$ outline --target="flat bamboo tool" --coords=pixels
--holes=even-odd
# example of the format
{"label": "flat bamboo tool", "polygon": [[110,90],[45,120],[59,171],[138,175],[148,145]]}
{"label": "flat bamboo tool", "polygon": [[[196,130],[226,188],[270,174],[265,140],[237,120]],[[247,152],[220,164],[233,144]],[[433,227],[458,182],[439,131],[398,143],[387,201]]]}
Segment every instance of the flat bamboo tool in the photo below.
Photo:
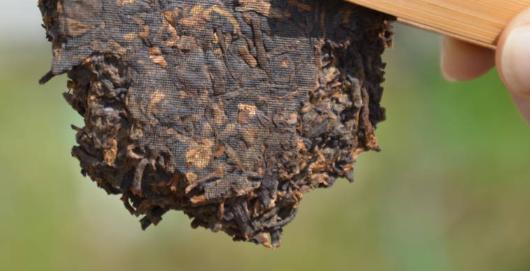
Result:
{"label": "flat bamboo tool", "polygon": [[353,3],[396,16],[401,21],[416,26],[444,34],[486,47],[495,48],[502,32],[508,24],[517,14],[525,9],[530,7],[530,0],[344,0]]}

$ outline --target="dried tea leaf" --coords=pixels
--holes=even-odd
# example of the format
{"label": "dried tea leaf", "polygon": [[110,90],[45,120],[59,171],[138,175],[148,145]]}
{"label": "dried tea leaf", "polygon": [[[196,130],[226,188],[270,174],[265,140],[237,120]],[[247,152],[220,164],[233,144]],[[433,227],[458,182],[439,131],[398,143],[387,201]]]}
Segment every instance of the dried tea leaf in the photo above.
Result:
{"label": "dried tea leaf", "polygon": [[268,246],[278,246],[282,228],[294,218],[303,194],[313,189],[331,186],[337,178],[352,178],[353,163],[362,151],[379,150],[373,130],[384,117],[384,111],[380,106],[384,66],[380,57],[390,40],[389,17],[339,1],[293,0],[155,0],[39,0],[48,37],[53,45],[53,63],[51,71],[43,78],[42,83],[56,75],[67,73],[70,79],[65,99],[85,118],[85,126],[77,129],[77,143],[72,152],[80,161],[83,172],[109,193],[120,194],[125,205],[132,214],[142,216],[142,227],[158,223],[168,210],[181,210],[193,219],[192,225],[225,232],[237,240],[251,241]]}

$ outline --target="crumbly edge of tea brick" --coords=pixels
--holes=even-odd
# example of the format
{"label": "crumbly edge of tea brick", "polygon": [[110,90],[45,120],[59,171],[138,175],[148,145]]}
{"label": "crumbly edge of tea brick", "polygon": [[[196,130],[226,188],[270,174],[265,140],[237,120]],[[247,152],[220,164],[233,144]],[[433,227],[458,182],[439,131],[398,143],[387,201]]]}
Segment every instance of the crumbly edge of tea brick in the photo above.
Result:
{"label": "crumbly edge of tea brick", "polygon": [[75,127],[77,144],[71,153],[79,159],[83,172],[109,193],[121,195],[126,208],[133,214],[142,217],[142,228],[158,223],[168,210],[181,210],[192,219],[192,226],[225,232],[237,240],[251,241],[270,247],[279,245],[282,228],[294,218],[303,194],[317,188],[329,187],[339,178],[353,179],[353,164],[362,151],[379,150],[374,127],[384,119],[384,109],[380,106],[384,68],[381,55],[390,42],[390,17],[338,1],[267,1],[263,0],[215,1],[164,1],[154,4],[131,1],[93,1],[39,0],[48,36],[53,45],[54,59],[52,69],[43,79],[43,83],[58,74],[67,73],[69,78],[66,100],[85,120],[85,127]]}

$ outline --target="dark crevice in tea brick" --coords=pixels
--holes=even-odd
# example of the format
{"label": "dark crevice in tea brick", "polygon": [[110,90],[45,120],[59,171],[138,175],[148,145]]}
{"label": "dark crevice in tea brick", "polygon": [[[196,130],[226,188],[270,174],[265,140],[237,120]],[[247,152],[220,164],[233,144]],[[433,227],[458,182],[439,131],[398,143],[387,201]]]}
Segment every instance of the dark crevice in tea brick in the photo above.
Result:
{"label": "dark crevice in tea brick", "polygon": [[65,99],[85,119],[84,128],[74,127],[78,145],[73,148],[73,155],[79,159],[83,172],[109,193],[120,194],[125,206],[132,214],[140,216],[143,229],[160,222],[167,210],[181,210],[192,219],[192,226],[225,232],[237,240],[250,241],[268,246],[278,246],[282,230],[294,217],[304,194],[316,188],[329,187],[339,178],[353,179],[352,172],[355,161],[362,152],[379,149],[374,133],[376,125],[384,119],[384,110],[380,107],[384,66],[381,55],[390,42],[389,22],[391,17],[338,1],[282,0],[167,0],[151,1],[129,0],[39,0],[48,37],[53,45],[53,66],[42,82],[65,72],[70,79]]}

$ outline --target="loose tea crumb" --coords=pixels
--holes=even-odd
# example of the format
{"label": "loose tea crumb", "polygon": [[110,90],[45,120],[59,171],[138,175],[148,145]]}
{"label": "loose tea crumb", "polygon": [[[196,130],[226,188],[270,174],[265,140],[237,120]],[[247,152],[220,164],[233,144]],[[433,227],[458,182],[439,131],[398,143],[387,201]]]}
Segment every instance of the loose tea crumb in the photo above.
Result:
{"label": "loose tea crumb", "polygon": [[355,160],[364,151],[379,149],[374,133],[375,125],[384,119],[384,109],[380,107],[384,64],[380,57],[390,40],[390,17],[340,1],[293,0],[39,0],[48,38],[53,44],[53,63],[51,71],[42,78],[42,84],[58,74],[67,73],[69,78],[66,101],[85,118],[84,128],[75,127],[77,143],[72,152],[80,161],[83,174],[88,176],[109,193],[120,194],[125,206],[133,214],[141,217],[142,228],[159,223],[163,214],[170,210],[181,210],[192,219],[192,226],[225,232],[237,240],[251,241],[269,247],[278,247],[283,227],[293,219],[303,195],[313,189],[330,187],[338,177],[353,181],[352,173]]}

